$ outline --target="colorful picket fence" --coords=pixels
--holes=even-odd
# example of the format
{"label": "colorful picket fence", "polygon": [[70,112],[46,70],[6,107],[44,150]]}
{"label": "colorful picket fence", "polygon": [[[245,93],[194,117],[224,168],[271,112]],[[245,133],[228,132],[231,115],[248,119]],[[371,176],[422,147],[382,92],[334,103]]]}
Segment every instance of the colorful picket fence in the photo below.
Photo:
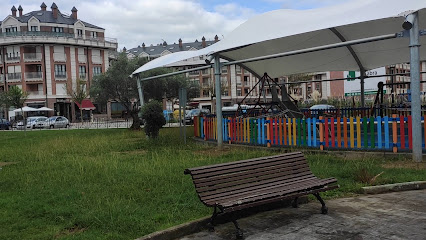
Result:
{"label": "colorful picket fence", "polygon": [[[223,123],[222,134],[224,142],[242,144],[272,146],[281,147],[290,147],[295,146],[300,147],[326,149],[357,149],[386,150],[395,152],[408,150],[412,149],[412,120],[411,116],[402,116],[392,115],[392,117],[384,116],[386,117],[331,117],[307,118],[301,119],[277,117],[263,118],[222,118]],[[194,136],[206,140],[217,140],[217,118],[213,117],[194,118]],[[425,147],[426,137],[425,132],[426,124],[422,116],[423,149]]]}

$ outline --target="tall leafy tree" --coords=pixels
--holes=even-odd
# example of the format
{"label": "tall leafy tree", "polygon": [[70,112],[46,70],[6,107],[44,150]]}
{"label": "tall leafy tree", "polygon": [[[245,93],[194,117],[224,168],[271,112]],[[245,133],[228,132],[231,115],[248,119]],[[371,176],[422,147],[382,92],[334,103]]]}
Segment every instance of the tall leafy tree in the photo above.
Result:
{"label": "tall leafy tree", "polygon": [[24,104],[28,97],[28,93],[24,91],[20,88],[17,86],[11,86],[8,91],[4,92],[3,95],[3,101],[6,105],[15,107],[16,108],[21,108],[25,105]]}
{"label": "tall leafy tree", "polygon": [[[8,91],[2,93],[0,98],[2,103],[5,107],[6,109],[10,107],[21,108],[25,105],[24,104],[28,97],[28,93],[24,91],[20,88],[19,87],[14,85],[14,86],[9,87]],[[24,115],[22,111],[22,116]]]}
{"label": "tall leafy tree", "polygon": [[69,96],[70,94],[72,101],[78,103],[80,106],[80,118],[82,124],[83,122],[83,113],[82,104],[83,100],[87,98],[89,95],[89,94],[86,87],[87,82],[83,80],[79,79],[77,79],[75,88],[70,87],[72,86],[67,86],[67,91]]}
{"label": "tall leafy tree", "polygon": [[138,108],[134,103],[138,98],[138,92],[136,80],[129,77],[130,74],[139,67],[148,61],[144,58],[138,58],[128,59],[124,52],[119,54],[116,60],[112,64],[106,72],[94,78],[90,90],[90,95],[98,102],[105,103],[111,100],[119,102],[130,115],[133,119],[133,123],[130,129],[140,129],[140,123],[138,115]]}
{"label": "tall leafy tree", "polygon": [[[117,58],[110,67],[107,72],[94,78],[93,83],[90,90],[90,94],[96,101],[105,103],[110,100],[114,100],[120,103],[132,117],[133,121],[131,129],[140,129],[140,123],[138,115],[139,110],[134,102],[138,102],[139,98],[136,79],[129,77],[136,69],[147,62],[147,58],[141,58],[137,57],[132,59],[128,59],[125,53],[120,53]],[[177,75],[164,78],[147,81],[143,83],[144,87],[144,99],[146,103],[149,100],[156,100],[160,101],[164,98],[174,98],[178,96],[178,89],[181,87],[190,87],[190,89],[197,89],[188,83],[183,75]],[[169,73],[172,70],[164,68],[159,68],[140,74],[141,78]],[[191,94],[193,95],[194,90],[191,90]]]}

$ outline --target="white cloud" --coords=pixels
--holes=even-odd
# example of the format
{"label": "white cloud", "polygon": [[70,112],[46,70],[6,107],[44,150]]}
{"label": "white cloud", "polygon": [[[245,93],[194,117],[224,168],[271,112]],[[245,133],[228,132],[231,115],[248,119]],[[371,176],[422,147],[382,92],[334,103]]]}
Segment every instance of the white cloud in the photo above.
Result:
{"label": "white cloud", "polygon": [[[197,0],[140,0],[136,1],[132,0],[93,0],[89,1],[73,0],[55,0],[56,5],[62,13],[70,14],[74,5],[78,10],[78,18],[82,20],[98,26],[104,28],[106,33],[106,37],[118,38],[119,48],[125,47],[129,49],[142,44],[143,41],[146,45],[160,43],[163,39],[169,43],[177,42],[180,37],[185,42],[199,40],[204,36],[208,40],[212,40],[216,34],[221,38],[247,19],[254,14],[253,10],[242,7],[236,4],[228,4],[216,6],[214,12],[205,10]],[[16,8],[20,3],[26,12],[39,10],[42,2],[44,1],[50,10],[51,2],[40,0],[40,4],[35,4],[33,0],[10,0],[2,4],[4,6],[0,12],[4,18],[11,13],[10,9],[14,4]]]}
{"label": "white cloud", "polygon": [[262,0],[266,2],[281,3],[281,7],[287,9],[309,9],[323,7],[334,5],[342,3],[349,1],[350,0],[295,0]]}

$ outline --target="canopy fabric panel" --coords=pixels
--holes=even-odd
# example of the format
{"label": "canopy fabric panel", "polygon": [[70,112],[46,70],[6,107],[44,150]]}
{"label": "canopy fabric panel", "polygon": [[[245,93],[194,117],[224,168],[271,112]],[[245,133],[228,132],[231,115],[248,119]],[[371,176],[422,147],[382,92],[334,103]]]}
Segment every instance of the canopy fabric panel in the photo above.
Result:
{"label": "canopy fabric panel", "polygon": [[[343,42],[329,28],[335,28],[347,41],[388,34],[392,34],[403,31],[402,26],[405,14],[415,11],[419,11],[420,29],[426,29],[426,0],[409,0],[405,1],[395,0],[355,0],[347,3],[325,8],[306,10],[295,10],[281,9],[262,14],[250,19],[238,27],[219,42],[198,51],[173,53],[154,60],[137,69],[133,74],[164,66],[193,57],[208,54],[218,53],[222,58],[232,61],[309,48]],[[334,49],[305,54],[246,63],[242,65],[260,77],[265,72],[272,77],[300,73],[323,71],[346,70],[359,70],[358,65],[346,47],[341,47]],[[387,40],[351,46],[366,70],[390,64],[409,61],[409,38],[398,38]],[[422,47],[420,51],[421,60],[426,60],[426,47]],[[426,45],[426,37],[420,37],[420,45]]]}
{"label": "canopy fabric panel", "polygon": [[81,109],[84,110],[95,110],[96,108],[93,104],[89,99],[85,99],[83,100],[81,105],[77,102],[74,103]]}
{"label": "canopy fabric panel", "polygon": [[26,106],[24,106],[24,107],[13,110],[13,112],[18,112],[16,113],[23,112],[34,112],[39,111],[38,109]]}

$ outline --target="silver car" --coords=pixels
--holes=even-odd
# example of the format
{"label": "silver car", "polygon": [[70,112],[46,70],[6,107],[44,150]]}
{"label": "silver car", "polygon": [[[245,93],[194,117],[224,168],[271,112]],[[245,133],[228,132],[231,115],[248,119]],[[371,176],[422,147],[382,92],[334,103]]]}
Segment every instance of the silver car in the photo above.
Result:
{"label": "silver car", "polygon": [[26,126],[27,128],[31,128],[33,129],[38,128],[42,128],[43,126],[39,123],[42,123],[48,119],[47,117],[41,116],[35,116],[37,117],[32,117],[28,118]]}
{"label": "silver car", "polygon": [[43,122],[40,124],[45,128],[68,128],[69,126],[69,120],[66,118],[62,116],[54,116],[47,119]]}

